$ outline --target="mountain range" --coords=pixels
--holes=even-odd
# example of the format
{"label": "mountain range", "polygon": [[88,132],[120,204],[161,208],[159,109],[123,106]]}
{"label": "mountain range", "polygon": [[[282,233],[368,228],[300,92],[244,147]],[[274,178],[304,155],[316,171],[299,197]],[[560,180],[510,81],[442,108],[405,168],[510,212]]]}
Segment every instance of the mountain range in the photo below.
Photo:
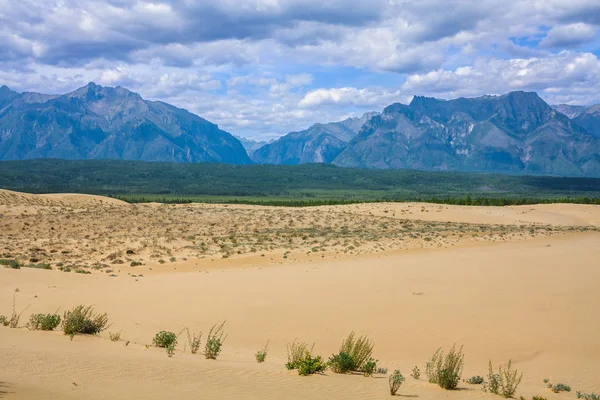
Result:
{"label": "mountain range", "polygon": [[60,96],[50,96],[31,93],[17,93],[4,86],[0,87],[0,159],[5,160],[40,158],[86,159],[118,159],[152,161],[193,162],[217,162],[245,164],[252,163],[240,141],[214,124],[187,111],[162,102],[144,100],[137,94],[120,87],[110,88],[90,83],[84,87]]}
{"label": "mountain range", "polygon": [[291,165],[311,163],[331,163],[338,155],[357,134],[365,123],[371,118],[380,113],[372,112],[365,114],[361,117],[346,119],[342,121],[324,124],[317,123],[305,130],[288,134],[269,144],[263,146],[251,153],[252,160],[258,163]]}
{"label": "mountain range", "polygon": [[282,164],[329,163],[344,167],[383,169],[409,168],[414,169],[492,172],[576,176],[600,176],[600,106],[549,105],[535,93],[518,91],[499,96],[487,96],[446,100],[417,96],[408,105],[397,103],[387,107],[380,113],[375,112],[333,123],[315,124],[304,131],[292,132],[268,143],[237,137],[219,129],[217,125],[187,111],[162,102],[144,100],[139,95],[121,87],[112,88],[91,84],[64,95],[46,95],[34,93],[17,93],[4,86],[0,87],[0,160],[42,158],[87,159],[115,159],[181,162],[220,162],[236,164]]}

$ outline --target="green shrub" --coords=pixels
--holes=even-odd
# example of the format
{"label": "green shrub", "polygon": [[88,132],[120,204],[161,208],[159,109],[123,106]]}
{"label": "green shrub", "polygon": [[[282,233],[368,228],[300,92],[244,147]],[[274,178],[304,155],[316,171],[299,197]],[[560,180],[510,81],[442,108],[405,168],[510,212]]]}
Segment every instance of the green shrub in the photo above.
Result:
{"label": "green shrub", "polygon": [[267,342],[263,349],[260,350],[255,353],[255,356],[257,363],[263,363],[266,359],[268,352],[268,347],[269,341],[267,341]]}
{"label": "green shrub", "polygon": [[405,381],[405,378],[404,378],[399,370],[395,370],[391,376],[389,377],[389,381],[390,395],[395,396],[403,382]]}
{"label": "green shrub", "polygon": [[516,392],[516,390],[522,379],[523,374],[519,375],[517,370],[512,371],[512,362],[510,359],[505,370],[500,366],[497,374],[495,373],[492,366],[491,359],[489,363],[488,379],[487,383],[484,385],[483,390],[506,398],[512,398]]}
{"label": "green shrub", "polygon": [[9,325],[9,321],[7,317],[3,315],[0,315],[0,325],[4,326],[8,326]]}
{"label": "green shrub", "polygon": [[102,314],[95,314],[92,306],[79,305],[73,309],[64,313],[62,324],[62,328],[65,335],[69,335],[72,339],[77,334],[97,334],[108,328],[108,318],[106,313]]}
{"label": "green shrub", "polygon": [[59,315],[55,313],[53,314],[45,314],[41,313],[31,315],[27,327],[29,330],[33,330],[52,331],[60,324],[61,319]]}
{"label": "green shrub", "polygon": [[478,375],[479,376],[474,376],[466,380],[464,381],[469,384],[476,385],[483,384],[484,382],[484,378]]}
{"label": "green shrub", "polygon": [[[547,399],[541,396],[534,396],[533,395],[532,400],[547,400]],[[520,398],[524,399],[523,397]]]}
{"label": "green shrub", "polygon": [[354,361],[355,365],[355,369],[362,370],[364,365],[372,356],[372,351],[374,346],[373,342],[369,340],[367,336],[362,336],[355,340],[355,333],[351,332],[349,336],[343,341],[340,349],[340,353],[343,352],[351,356]]}
{"label": "green shrub", "polygon": [[153,345],[160,348],[167,348],[172,345],[177,345],[177,337],[175,333],[167,331],[159,331],[155,336],[153,340]]}
{"label": "green shrub", "polygon": [[176,344],[177,343],[170,343],[166,348],[166,352],[169,358],[173,356],[175,352]]}
{"label": "green shrub", "polygon": [[301,360],[303,359],[306,353],[311,354],[314,347],[314,343],[309,351],[308,344],[303,342],[296,342],[296,338],[292,343],[287,345],[287,362],[285,365],[288,370],[297,369]]}
{"label": "green shrub", "polygon": [[387,374],[388,370],[387,368],[383,367],[378,367],[377,369],[377,373],[380,374],[385,374],[383,375]]}
{"label": "green shrub", "polygon": [[377,364],[378,360],[373,360],[375,359],[371,358],[366,362],[364,363],[362,368],[361,371],[362,371],[364,376],[367,377],[372,377],[375,372],[377,368]]}
{"label": "green shrub", "polygon": [[32,263],[27,266],[29,268],[40,269],[51,270],[52,268],[50,264],[46,263]]}
{"label": "green shrub", "polygon": [[307,352],[302,359],[301,358],[298,364],[298,371],[299,375],[305,376],[324,372],[326,369],[326,362],[325,364],[320,356],[313,356]]}
{"label": "green shrub", "polygon": [[420,370],[416,364],[412,370],[411,377],[412,377],[417,380],[420,379]]}
{"label": "green shrub", "polygon": [[578,399],[591,400],[600,400],[600,395],[593,393],[583,393],[579,391],[575,393]]}
{"label": "green shrub", "polygon": [[426,372],[429,382],[437,384],[444,389],[449,390],[455,390],[460,380],[464,364],[463,346],[457,352],[454,344],[446,356],[442,351],[441,348],[436,351],[426,365]]}
{"label": "green shrub", "polygon": [[547,383],[548,388],[552,390],[554,393],[558,393],[563,391],[568,392],[572,391],[571,390],[571,386],[567,385],[561,383],[554,385],[552,383],[548,382]]}
{"label": "green shrub", "polygon": [[344,352],[339,352],[339,353],[330,357],[328,363],[329,366],[334,373],[344,374],[354,370],[356,368],[354,360],[351,355]]}
{"label": "green shrub", "polygon": [[205,347],[204,355],[206,359],[216,359],[222,350],[222,346],[227,336],[224,331],[224,326],[226,322],[225,321],[219,325],[215,325],[210,329]]}
{"label": "green shrub", "polygon": [[17,260],[11,259],[0,259],[0,265],[2,265],[6,267],[7,268],[15,269],[19,269],[22,267],[21,266]]}

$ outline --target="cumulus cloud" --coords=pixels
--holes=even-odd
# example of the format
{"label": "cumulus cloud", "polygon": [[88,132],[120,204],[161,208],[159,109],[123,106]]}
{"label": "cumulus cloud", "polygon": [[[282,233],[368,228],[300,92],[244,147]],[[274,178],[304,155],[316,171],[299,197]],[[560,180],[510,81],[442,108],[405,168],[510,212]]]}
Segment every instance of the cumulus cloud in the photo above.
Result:
{"label": "cumulus cloud", "polygon": [[423,74],[415,74],[408,77],[401,89],[405,92],[410,92],[416,94],[426,94],[448,98],[463,96],[475,96],[485,94],[499,94],[512,90],[524,90],[537,91],[552,102],[564,97],[560,93],[567,94],[572,100],[578,97],[581,102],[600,101],[600,96],[598,90],[600,86],[600,61],[593,53],[579,53],[567,51],[543,58],[513,59],[507,60],[492,58],[482,58],[476,61],[472,66],[460,67],[453,70],[445,70],[441,69]]}
{"label": "cumulus cloud", "polygon": [[591,25],[584,23],[573,23],[575,24],[561,25],[554,27],[550,30],[545,38],[541,41],[540,45],[543,47],[556,48],[573,47],[590,42],[596,37],[596,29]]}
{"label": "cumulus cloud", "polygon": [[350,105],[362,107],[379,107],[399,100],[401,96],[399,91],[392,91],[381,88],[371,88],[359,89],[352,87],[343,87],[345,88],[319,89],[308,92],[299,102],[298,105],[301,108],[312,108],[327,105],[339,105],[343,106]]}
{"label": "cumulus cloud", "polygon": [[597,0],[368,0],[115,0],[0,0],[0,82],[15,89],[55,93],[70,91],[91,81],[106,85],[123,85],[149,98],[167,101],[195,112],[225,128],[250,136],[270,137],[363,111],[378,110],[395,101],[407,101],[414,94],[430,94],[445,98],[504,92],[515,89],[537,90],[547,98],[573,102],[599,102],[597,59],[592,50],[599,48],[600,4]]}

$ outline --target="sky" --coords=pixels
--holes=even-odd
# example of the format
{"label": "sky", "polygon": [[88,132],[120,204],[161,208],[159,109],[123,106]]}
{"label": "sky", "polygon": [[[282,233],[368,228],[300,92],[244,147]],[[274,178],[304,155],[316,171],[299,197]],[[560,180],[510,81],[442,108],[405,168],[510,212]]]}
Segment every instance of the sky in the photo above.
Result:
{"label": "sky", "polygon": [[600,104],[600,0],[161,0],[0,0],[0,84],[15,90],[56,94],[69,92],[92,81],[103,86],[123,86],[151,100],[161,100],[192,111],[232,133],[259,140],[272,139],[289,132],[305,129],[314,123],[336,121],[371,111],[378,111],[395,102],[409,103],[415,94],[446,99],[504,93],[514,90],[535,91],[550,104]]}

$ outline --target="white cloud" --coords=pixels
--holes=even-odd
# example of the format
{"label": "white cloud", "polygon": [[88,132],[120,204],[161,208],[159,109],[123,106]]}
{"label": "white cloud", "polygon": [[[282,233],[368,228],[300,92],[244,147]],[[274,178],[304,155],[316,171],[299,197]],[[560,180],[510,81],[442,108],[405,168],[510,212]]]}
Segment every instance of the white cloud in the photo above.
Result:
{"label": "white cloud", "polygon": [[555,48],[579,46],[579,45],[587,43],[596,38],[596,29],[591,25],[584,23],[575,23],[573,24],[555,26],[550,30],[545,38],[541,41],[540,45],[543,47]]}
{"label": "white cloud", "polygon": [[298,107],[303,108],[313,108],[325,105],[332,105],[345,106],[349,105],[361,107],[373,107],[386,105],[401,100],[401,95],[399,91],[392,91],[381,88],[371,88],[359,89],[352,87],[343,87],[345,88],[319,89],[308,92],[298,103]]}

